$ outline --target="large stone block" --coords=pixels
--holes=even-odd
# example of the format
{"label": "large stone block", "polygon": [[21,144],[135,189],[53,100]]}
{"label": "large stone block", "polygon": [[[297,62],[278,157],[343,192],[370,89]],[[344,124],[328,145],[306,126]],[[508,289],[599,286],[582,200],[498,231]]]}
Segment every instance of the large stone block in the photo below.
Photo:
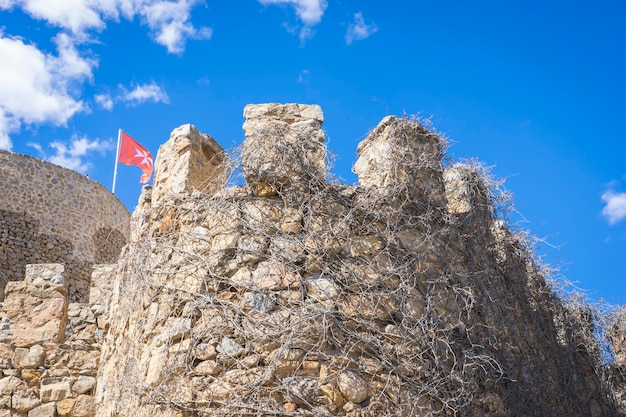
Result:
{"label": "large stone block", "polygon": [[432,198],[438,200],[438,204],[443,204],[443,182],[442,177],[443,167],[440,161],[442,154],[442,146],[437,135],[429,131],[417,122],[392,116],[384,118],[374,130],[358,145],[357,152],[358,158],[353,170],[358,176],[360,186],[376,187],[384,191],[392,192],[397,190],[412,196]]}
{"label": "large stone block", "polygon": [[65,284],[63,265],[55,264],[43,264],[41,265],[28,265],[26,271],[26,280],[19,282],[9,282],[6,286],[4,312],[13,326],[12,344],[17,347],[27,347],[48,342],[61,343],[64,339],[65,326],[67,321],[67,288]]}
{"label": "large stone block", "polygon": [[213,193],[225,183],[225,164],[226,156],[222,147],[210,136],[199,132],[196,127],[190,124],[185,124],[173,130],[168,141],[159,148],[155,164],[154,184],[151,197],[151,203],[155,204],[169,194],[197,191]]}
{"label": "large stone block", "polygon": [[286,188],[304,190],[323,184],[325,180],[325,166],[326,150],[324,142],[324,133],[322,129],[323,117],[321,109],[318,105],[282,104],[271,103],[246,106],[244,110],[245,121],[243,127],[246,138],[242,147],[242,162],[244,177],[255,193],[260,196],[272,196]]}

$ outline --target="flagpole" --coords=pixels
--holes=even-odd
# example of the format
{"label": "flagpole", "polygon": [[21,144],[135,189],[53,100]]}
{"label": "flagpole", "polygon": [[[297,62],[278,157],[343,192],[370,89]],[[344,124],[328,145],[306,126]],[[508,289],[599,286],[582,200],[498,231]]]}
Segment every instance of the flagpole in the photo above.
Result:
{"label": "flagpole", "polygon": [[115,192],[115,188],[117,172],[118,163],[120,147],[121,135],[121,129],[118,129],[118,134],[117,145],[115,163],[113,180],[112,191],[113,195]]}

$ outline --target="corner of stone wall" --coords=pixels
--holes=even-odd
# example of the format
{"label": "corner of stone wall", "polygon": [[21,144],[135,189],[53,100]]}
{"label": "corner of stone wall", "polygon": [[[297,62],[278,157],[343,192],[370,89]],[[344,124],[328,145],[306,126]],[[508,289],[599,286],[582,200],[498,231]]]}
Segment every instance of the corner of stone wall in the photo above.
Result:
{"label": "corner of stone wall", "polygon": [[62,264],[31,264],[26,266],[25,280],[7,283],[5,301],[0,316],[0,416],[59,417],[90,417],[95,415],[94,396],[102,336],[107,326],[106,317],[116,265],[95,265],[91,282],[90,303],[68,302],[66,271]]}

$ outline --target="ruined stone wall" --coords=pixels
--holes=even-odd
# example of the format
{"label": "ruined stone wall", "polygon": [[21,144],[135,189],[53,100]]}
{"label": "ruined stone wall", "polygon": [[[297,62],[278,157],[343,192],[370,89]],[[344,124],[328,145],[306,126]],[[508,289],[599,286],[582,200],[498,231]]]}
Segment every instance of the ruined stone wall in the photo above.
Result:
{"label": "ruined stone wall", "polygon": [[[96,416],[352,416],[619,416],[597,373],[597,351],[586,342],[594,337],[586,324],[568,318],[572,313],[555,297],[525,244],[494,216],[493,194],[481,171],[461,164],[444,169],[440,139],[415,121],[388,117],[358,146],[357,186],[326,184],[321,110],[316,106],[270,104],[245,107],[245,141],[242,147],[244,187],[223,187],[232,169],[217,142],[188,125],[177,129],[156,157],[154,189],[145,188],[131,223],[131,240],[120,257],[98,378]],[[194,175],[194,167],[209,167],[205,176]]]}
{"label": "ruined stone wall", "polygon": [[87,300],[89,288],[89,280],[92,264],[115,262],[122,247],[128,239],[130,215],[124,205],[104,187],[81,174],[29,156],[0,151],[0,251],[0,300],[8,281],[24,280],[26,265],[38,263],[63,263],[69,283],[69,293],[72,301]]}
{"label": "ruined stone wall", "polygon": [[70,302],[67,294],[68,282],[63,265],[59,264],[26,265],[24,280],[7,282],[5,300],[0,313],[0,417],[92,417],[95,412],[94,397],[102,337],[107,325],[106,316],[115,269],[115,265],[98,265],[94,267],[89,302],[82,303]]}

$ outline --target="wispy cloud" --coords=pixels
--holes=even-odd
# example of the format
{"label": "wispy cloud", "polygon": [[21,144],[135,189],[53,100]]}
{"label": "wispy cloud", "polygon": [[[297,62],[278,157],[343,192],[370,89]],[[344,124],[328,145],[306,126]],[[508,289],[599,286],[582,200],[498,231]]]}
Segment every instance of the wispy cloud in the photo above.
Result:
{"label": "wispy cloud", "polygon": [[301,43],[315,35],[312,27],[321,22],[324,13],[328,5],[327,0],[257,0],[265,6],[274,4],[275,5],[288,5],[294,8],[299,20],[303,23],[299,30],[299,36]]}
{"label": "wispy cloud", "polygon": [[36,46],[26,43],[18,37],[5,36],[0,30],[0,55],[2,59],[0,66],[0,149],[12,149],[10,134],[19,131],[22,125],[48,123],[55,125],[63,125],[76,113],[86,109],[85,105],[74,93],[75,87],[92,78],[92,68],[97,64],[93,60],[80,56],[75,46],[67,35],[61,33],[53,39],[57,47],[57,55],[42,53]]}
{"label": "wispy cloud", "polygon": [[95,102],[102,108],[109,111],[113,109],[116,104],[123,103],[129,106],[137,106],[148,102],[159,103],[169,103],[169,98],[166,92],[163,88],[153,81],[149,83],[136,84],[131,88],[121,85],[118,86],[117,92],[113,94],[109,93],[98,94],[94,96]]}
{"label": "wispy cloud", "polygon": [[602,215],[606,218],[609,224],[612,225],[626,218],[626,193],[617,193],[611,190],[609,190],[602,194],[602,201],[606,204],[602,211]]}
{"label": "wispy cloud", "polygon": [[83,136],[73,135],[69,142],[54,141],[47,145],[52,151],[47,151],[39,143],[30,143],[27,145],[37,150],[42,158],[48,161],[81,173],[87,173],[93,165],[89,160],[95,153],[103,154],[113,149],[114,146],[112,140],[102,140],[98,139],[92,140]]}
{"label": "wispy cloud", "polygon": [[119,99],[122,101],[126,102],[130,105],[138,105],[146,102],[165,103],[169,103],[169,98],[165,91],[159,86],[153,82],[148,84],[138,84],[130,91],[126,91]]}
{"label": "wispy cloud", "polygon": [[310,81],[311,76],[310,71],[305,69],[306,70],[302,70],[298,77],[298,83],[305,83],[309,81]]}
{"label": "wispy cloud", "polygon": [[348,25],[348,28],[345,36],[346,44],[351,45],[353,41],[366,39],[374,33],[378,31],[377,26],[372,22],[365,22],[365,21],[361,12],[359,12],[354,14],[354,21]]}
{"label": "wispy cloud", "polygon": [[95,95],[94,98],[97,104],[98,104],[103,108],[109,111],[113,109],[114,105],[114,101],[112,97],[108,94],[98,94],[100,95]]}

